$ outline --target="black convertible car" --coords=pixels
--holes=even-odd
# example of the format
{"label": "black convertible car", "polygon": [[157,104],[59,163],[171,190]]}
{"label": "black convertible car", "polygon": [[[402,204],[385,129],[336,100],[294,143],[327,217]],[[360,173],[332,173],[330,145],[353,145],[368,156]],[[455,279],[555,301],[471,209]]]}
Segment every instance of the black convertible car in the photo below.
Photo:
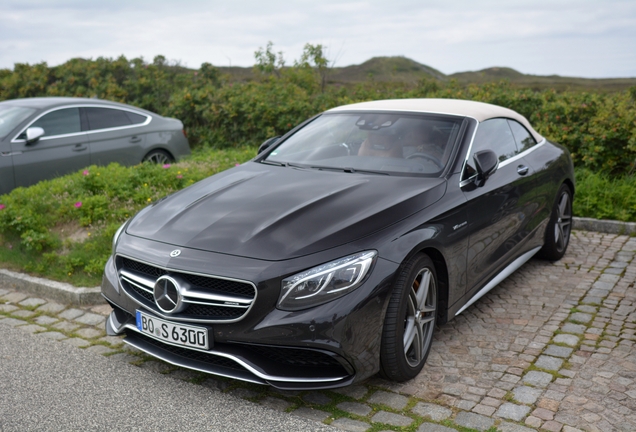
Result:
{"label": "black convertible car", "polygon": [[113,239],[113,255],[106,265],[101,291],[114,309],[106,323],[108,335],[126,334],[125,342],[167,362],[196,370],[287,389],[331,388],[348,385],[377,373],[399,382],[415,377],[423,367],[431,347],[435,325],[454,318],[536,254],[550,260],[560,259],[566,251],[571,228],[574,185],[573,165],[567,150],[539,135],[522,115],[508,109],[478,102],[438,99],[370,101],[331,109],[303,123],[284,136],[263,142],[256,159],[211,177],[150,205],[123,225]]}

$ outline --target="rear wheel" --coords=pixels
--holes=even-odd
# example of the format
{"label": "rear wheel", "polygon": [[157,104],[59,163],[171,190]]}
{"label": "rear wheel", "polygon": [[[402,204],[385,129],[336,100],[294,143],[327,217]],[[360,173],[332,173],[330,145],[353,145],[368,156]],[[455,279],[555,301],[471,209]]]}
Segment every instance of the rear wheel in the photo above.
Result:
{"label": "rear wheel", "polygon": [[437,277],[432,260],[426,254],[419,254],[408,261],[400,272],[395,283],[387,311],[384,324],[381,349],[381,373],[384,377],[396,381],[405,381],[416,377],[423,367],[430,351],[432,343],[437,310]]}
{"label": "rear wheel", "polygon": [[570,188],[564,183],[560,188],[552,212],[548,225],[546,229],[544,244],[538,255],[542,258],[554,261],[561,259],[566,252],[569,241],[572,225],[572,194]]}
{"label": "rear wheel", "polygon": [[161,150],[153,150],[146,155],[143,159],[143,162],[149,162],[159,164],[165,164],[174,162],[172,156],[165,151]]}

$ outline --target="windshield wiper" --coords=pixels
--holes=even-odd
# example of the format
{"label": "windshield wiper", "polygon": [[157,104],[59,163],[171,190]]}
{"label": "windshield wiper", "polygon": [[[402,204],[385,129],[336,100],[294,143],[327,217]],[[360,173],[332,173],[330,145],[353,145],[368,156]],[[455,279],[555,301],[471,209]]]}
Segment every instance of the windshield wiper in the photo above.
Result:
{"label": "windshield wiper", "polygon": [[306,166],[287,162],[281,162],[269,160],[266,159],[261,161],[261,163],[277,166],[286,167],[302,168],[306,168]]}
{"label": "windshield wiper", "polygon": [[349,173],[375,174],[382,175],[390,175],[389,173],[380,171],[366,170],[357,169],[350,167],[346,167],[342,168],[336,167],[313,166],[312,166],[310,167],[313,169],[324,170],[339,171]]}

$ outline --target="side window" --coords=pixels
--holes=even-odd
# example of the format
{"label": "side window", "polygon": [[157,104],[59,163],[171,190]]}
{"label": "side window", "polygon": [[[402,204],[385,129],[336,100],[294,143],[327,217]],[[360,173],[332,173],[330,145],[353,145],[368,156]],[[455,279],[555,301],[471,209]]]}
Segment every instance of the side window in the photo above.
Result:
{"label": "side window", "polygon": [[513,156],[517,153],[517,147],[511,130],[506,119],[492,119],[482,122],[479,126],[473,144],[473,148],[471,152],[471,161],[473,153],[483,150],[493,150],[497,155],[500,162],[505,160]]}
{"label": "side window", "polygon": [[131,124],[140,124],[145,122],[147,118],[147,116],[142,115],[130,112],[131,111],[124,111],[126,115],[131,122]]}
{"label": "side window", "polygon": [[530,148],[536,144],[536,140],[534,138],[524,126],[514,120],[508,120],[511,129],[516,142],[518,148],[520,152],[524,151]]}
{"label": "side window", "polygon": [[473,160],[473,155],[477,152],[484,150],[491,150],[496,153],[500,162],[501,162],[513,156],[518,152],[514,137],[506,119],[500,118],[483,121],[479,124],[462,179],[467,179],[476,173]]}
{"label": "side window", "polygon": [[86,114],[88,122],[89,130],[105,129],[131,125],[133,123],[126,113],[128,112],[116,109],[106,108],[86,107],[88,108],[83,108]]}
{"label": "side window", "polygon": [[[52,136],[68,134],[81,132],[81,126],[80,121],[79,108],[67,108],[54,111],[47,114],[40,118],[29,127],[40,127],[45,131],[44,136],[48,137]],[[26,133],[22,133],[18,138],[25,139],[26,137]]]}

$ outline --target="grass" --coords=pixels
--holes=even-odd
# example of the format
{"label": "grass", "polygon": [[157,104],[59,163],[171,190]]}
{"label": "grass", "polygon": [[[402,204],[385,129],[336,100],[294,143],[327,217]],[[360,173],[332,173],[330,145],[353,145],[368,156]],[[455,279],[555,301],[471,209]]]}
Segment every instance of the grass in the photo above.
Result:
{"label": "grass", "polygon": [[576,169],[576,190],[573,209],[575,216],[615,220],[627,222],[636,222],[636,176],[611,177],[607,174],[597,173],[584,169]]}

